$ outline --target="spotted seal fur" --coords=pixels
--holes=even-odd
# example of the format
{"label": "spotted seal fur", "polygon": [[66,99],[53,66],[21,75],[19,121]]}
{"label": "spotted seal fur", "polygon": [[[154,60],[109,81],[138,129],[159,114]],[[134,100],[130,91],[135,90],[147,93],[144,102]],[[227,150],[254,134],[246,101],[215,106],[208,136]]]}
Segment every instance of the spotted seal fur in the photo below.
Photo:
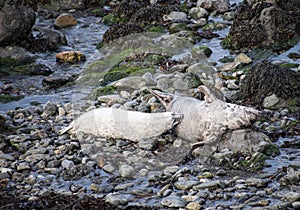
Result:
{"label": "spotted seal fur", "polygon": [[183,114],[184,118],[175,128],[175,133],[180,137],[192,143],[200,142],[202,144],[214,142],[220,134],[224,134],[228,130],[233,130],[248,126],[260,116],[261,112],[253,108],[247,107],[225,102],[218,99],[214,96],[206,86],[199,86],[198,89],[205,94],[204,101],[189,97],[183,97],[164,93],[154,90],[149,90],[154,96],[160,100],[165,107],[167,112],[169,111]]}
{"label": "spotted seal fur", "polygon": [[120,109],[108,108],[99,108],[87,112],[83,114],[76,119],[67,127],[61,130],[59,134],[63,134],[69,131],[74,132],[82,131],[82,132],[100,137],[116,139],[125,139],[137,142],[142,139],[150,138],[158,136],[166,132],[171,129],[182,120],[183,116],[180,114],[176,114],[172,112],[152,113],[147,113],[124,110]]}

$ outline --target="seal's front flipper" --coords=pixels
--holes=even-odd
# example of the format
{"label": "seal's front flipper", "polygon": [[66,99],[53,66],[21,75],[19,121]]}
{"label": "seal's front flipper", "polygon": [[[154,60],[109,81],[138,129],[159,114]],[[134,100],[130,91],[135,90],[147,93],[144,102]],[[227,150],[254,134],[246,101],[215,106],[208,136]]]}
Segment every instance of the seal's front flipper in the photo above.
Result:
{"label": "seal's front flipper", "polygon": [[175,97],[175,95],[167,93],[165,93],[155,90],[148,89],[148,91],[160,101],[166,109],[168,108],[171,102]]}
{"label": "seal's front flipper", "polygon": [[198,87],[198,88],[201,93],[205,94],[204,98],[207,103],[211,103],[216,100],[218,100],[211,92],[206,86],[202,85]]}

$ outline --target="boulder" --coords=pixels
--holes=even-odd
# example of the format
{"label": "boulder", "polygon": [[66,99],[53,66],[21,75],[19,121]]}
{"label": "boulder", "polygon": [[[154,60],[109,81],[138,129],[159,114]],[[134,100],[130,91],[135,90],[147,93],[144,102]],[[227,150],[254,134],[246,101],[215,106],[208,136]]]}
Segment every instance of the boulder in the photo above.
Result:
{"label": "boulder", "polygon": [[252,4],[241,3],[238,5],[236,15],[232,26],[231,27],[228,35],[224,41],[229,41],[230,43],[228,47],[235,49],[264,47],[268,46],[275,47],[279,49],[283,49],[291,47],[286,44],[295,36],[295,26],[298,21],[299,23],[300,15],[300,8],[299,1],[289,1],[284,4],[280,3],[276,4],[269,3],[261,0]]}
{"label": "boulder", "polygon": [[22,5],[13,5],[7,4],[1,9],[0,14],[0,47],[2,47],[10,45],[16,45],[27,39],[35,22],[36,16],[33,10],[32,9]]}
{"label": "boulder", "polygon": [[56,62],[61,63],[67,62],[71,64],[74,64],[79,62],[87,60],[86,59],[86,57],[82,52],[78,51],[65,51],[56,54]]}
{"label": "boulder", "polygon": [[19,64],[25,64],[33,62],[35,57],[34,56],[34,55],[23,48],[15,46],[7,46],[4,48],[0,48],[0,58],[8,58],[13,59]]}
{"label": "boulder", "polygon": [[54,10],[61,11],[65,11],[73,9],[81,10],[85,9],[85,0],[67,0],[69,1],[63,0],[51,0],[51,5]]}
{"label": "boulder", "polygon": [[[253,104],[257,105],[262,106],[263,102],[269,99],[273,94],[277,97],[287,102],[292,101],[299,100],[300,96],[300,73],[298,72],[283,68],[280,67],[267,61],[264,61],[254,66],[246,76],[241,85],[240,98],[242,99],[251,101]],[[278,101],[275,103],[272,105],[277,105]]]}
{"label": "boulder", "polygon": [[74,16],[68,13],[63,13],[60,15],[55,19],[54,26],[57,29],[64,28],[73,26],[77,25],[77,21],[74,17]]}
{"label": "boulder", "polygon": [[109,43],[114,40],[119,38],[122,37],[132,34],[136,33],[140,33],[143,32],[143,28],[135,24],[119,24],[111,27],[104,33],[103,38],[103,42],[105,43]]}
{"label": "boulder", "polygon": [[198,0],[197,2],[197,6],[200,7],[204,8],[210,11],[216,11],[220,13],[224,13],[228,11],[230,7],[230,5],[229,0]]}

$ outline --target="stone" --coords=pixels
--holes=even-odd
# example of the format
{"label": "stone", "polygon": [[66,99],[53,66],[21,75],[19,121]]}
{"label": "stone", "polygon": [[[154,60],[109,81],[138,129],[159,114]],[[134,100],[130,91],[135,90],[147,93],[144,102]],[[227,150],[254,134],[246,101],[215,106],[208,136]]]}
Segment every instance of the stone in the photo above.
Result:
{"label": "stone", "polygon": [[225,186],[226,186],[224,182],[220,180],[215,180],[211,181],[205,182],[195,186],[193,186],[193,189],[199,191],[197,190],[212,189],[221,188],[225,188]]}
{"label": "stone", "polygon": [[135,169],[131,166],[127,164],[122,164],[119,168],[119,172],[122,177],[130,178],[134,176],[135,174]]}
{"label": "stone", "polygon": [[14,45],[18,44],[27,39],[31,32],[32,26],[33,26],[35,22],[36,16],[34,12],[31,8],[22,5],[12,4],[5,4],[5,5],[0,11],[0,47],[8,46],[9,45]]}
{"label": "stone", "polygon": [[133,90],[140,89],[145,86],[147,85],[147,80],[143,78],[135,76],[131,76],[133,77],[127,77],[119,80],[113,83],[112,86],[118,89],[123,90]]}
{"label": "stone", "polygon": [[58,111],[58,107],[53,102],[49,101],[47,101],[47,102],[44,106],[44,110],[43,115],[46,116],[52,116],[56,115],[57,111]]}
{"label": "stone", "polygon": [[116,170],[115,166],[110,163],[107,164],[102,167],[104,171],[109,172],[107,173],[112,173]]}
{"label": "stone", "polygon": [[35,58],[35,56],[31,53],[25,49],[21,47],[15,46],[7,46],[3,48],[0,48],[0,58],[10,58],[15,60],[20,64],[25,64],[33,62]]}
{"label": "stone", "polygon": [[175,187],[178,189],[183,190],[187,190],[193,187],[193,186],[198,184],[200,182],[196,181],[189,180],[187,181],[178,181],[174,183]]}
{"label": "stone", "polygon": [[200,7],[202,7],[210,11],[215,11],[221,13],[227,12],[228,11],[230,7],[230,3],[229,0],[198,0],[197,2],[197,6]]}
{"label": "stone", "polygon": [[185,208],[188,210],[200,210],[202,208],[200,204],[197,202],[191,202],[187,204]]}
{"label": "stone", "polygon": [[58,16],[55,20],[54,25],[55,28],[58,29],[69,27],[77,25],[77,21],[74,17],[74,16],[68,13],[62,13],[62,14]]}
{"label": "stone", "polygon": [[291,192],[293,191],[289,192],[286,194],[285,195],[283,199],[286,201],[292,202],[299,201],[300,197],[300,193],[298,192]]}
{"label": "stone", "polygon": [[73,161],[65,159],[61,162],[62,167],[67,170],[70,170],[73,166],[74,168],[74,164],[75,165]]}
{"label": "stone", "polygon": [[199,7],[194,7],[190,9],[189,12],[189,17],[190,15],[193,19],[198,20],[202,19],[200,18],[204,18],[208,17],[209,14],[207,10],[203,8]]}
{"label": "stone", "polygon": [[184,208],[186,204],[186,202],[180,197],[174,195],[170,195],[170,196],[163,198],[161,202],[162,205],[170,208]]}
{"label": "stone", "polygon": [[263,104],[262,104],[264,108],[271,108],[275,106],[275,105],[279,103],[280,99],[274,94],[271,95],[266,97],[265,97],[263,101]]}
{"label": "stone", "polygon": [[139,141],[139,144],[138,144],[140,148],[147,150],[152,150],[156,147],[157,143],[158,143],[156,139],[142,139],[143,140]]}
{"label": "stone", "polygon": [[26,170],[31,168],[29,164],[24,162],[20,163],[17,167],[17,171],[21,171]]}
{"label": "stone", "polygon": [[133,199],[133,195],[129,194],[120,194],[114,193],[110,193],[105,196],[105,201],[112,204],[116,206],[121,205],[125,205],[130,201]]}
{"label": "stone", "polygon": [[164,15],[163,17],[163,20],[166,21],[178,22],[187,21],[187,14],[183,12],[179,12],[174,11],[170,12],[168,15]]}
{"label": "stone", "polygon": [[113,94],[115,95],[109,95],[99,96],[97,99],[99,102],[111,104],[119,103],[122,104],[126,102],[126,100],[119,95],[117,94]]}
{"label": "stone", "polygon": [[86,60],[86,57],[82,52],[78,51],[65,51],[56,54],[56,62],[61,63],[68,62],[66,63],[74,64],[80,62],[82,62]]}
{"label": "stone", "polygon": [[31,42],[35,43],[35,45],[33,46],[31,45],[26,47],[35,51],[44,51],[48,50],[53,51],[57,49],[60,45],[67,45],[68,43],[65,35],[61,32],[57,30],[50,28],[35,26],[33,28],[37,34],[36,34],[35,38]]}
{"label": "stone", "polygon": [[[84,0],[73,0],[69,1],[61,0],[50,0],[51,2],[51,6],[52,6],[54,10],[59,11],[63,11],[74,10],[82,10],[86,9],[86,1]],[[91,2],[90,0],[89,2]]]}

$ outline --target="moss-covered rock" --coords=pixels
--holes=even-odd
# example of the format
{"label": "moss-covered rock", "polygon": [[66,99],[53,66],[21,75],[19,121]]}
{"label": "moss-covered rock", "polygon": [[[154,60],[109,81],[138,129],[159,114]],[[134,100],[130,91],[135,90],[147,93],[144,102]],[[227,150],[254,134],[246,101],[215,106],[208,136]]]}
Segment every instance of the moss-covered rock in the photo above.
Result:
{"label": "moss-covered rock", "polygon": [[23,96],[16,95],[12,95],[0,94],[0,102],[3,103],[7,103],[13,101],[17,101],[23,98]]}
{"label": "moss-covered rock", "polygon": [[88,96],[88,98],[92,100],[96,100],[99,96],[108,95],[114,94],[116,92],[116,88],[112,86],[108,86],[110,85],[94,89],[91,95]]}
{"label": "moss-covered rock", "polygon": [[118,23],[120,19],[112,13],[108,14],[102,18],[102,22],[105,24],[109,25],[113,25]]}

